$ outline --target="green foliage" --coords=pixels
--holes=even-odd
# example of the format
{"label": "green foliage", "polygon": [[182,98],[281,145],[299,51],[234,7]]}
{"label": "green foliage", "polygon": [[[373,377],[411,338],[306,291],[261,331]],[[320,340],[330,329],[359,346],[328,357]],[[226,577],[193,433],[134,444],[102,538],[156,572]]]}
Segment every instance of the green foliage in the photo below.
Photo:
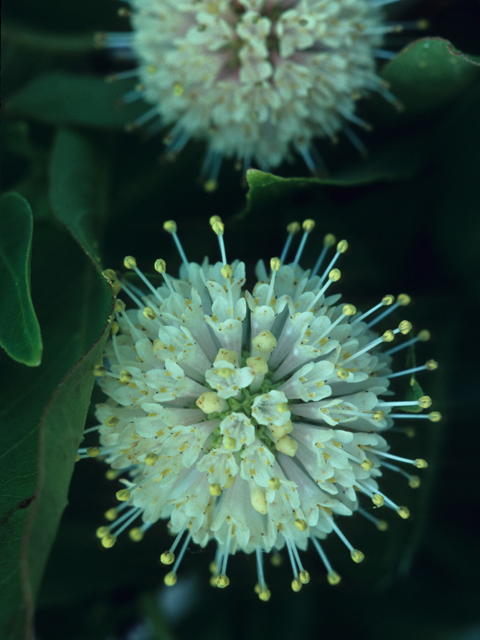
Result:
{"label": "green foliage", "polygon": [[32,302],[30,292],[30,265],[33,218],[28,202],[16,193],[11,193],[3,196],[0,201],[0,298],[2,302],[0,309],[0,344],[12,359],[30,366],[37,366],[41,363],[42,345],[39,325]]}

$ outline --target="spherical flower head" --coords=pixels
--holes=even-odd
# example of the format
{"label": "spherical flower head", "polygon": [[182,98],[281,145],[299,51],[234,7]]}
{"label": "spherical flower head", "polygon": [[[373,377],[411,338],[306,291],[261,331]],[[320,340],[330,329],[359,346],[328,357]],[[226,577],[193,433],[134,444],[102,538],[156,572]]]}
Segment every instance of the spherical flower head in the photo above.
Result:
{"label": "spherical flower head", "polygon": [[206,140],[208,148],[205,170],[214,182],[223,157],[242,159],[246,169],[254,162],[265,171],[290,158],[292,149],[300,153],[312,171],[316,169],[315,156],[310,153],[312,138],[327,136],[335,139],[336,132],[344,128],[349,135],[348,123],[364,124],[355,114],[357,100],[372,90],[389,95],[377,74],[375,58],[383,42],[384,33],[393,29],[383,24],[382,3],[368,0],[203,0],[132,0],[133,49],[140,64],[139,70],[143,97],[154,106],[152,114],[158,113],[164,126],[174,125],[168,138],[170,152],[178,152],[191,137]]}
{"label": "spherical flower head", "polygon": [[[394,374],[391,369],[391,356],[382,347],[411,330],[407,320],[379,335],[370,327],[407,301],[407,296],[385,296],[379,304],[362,314],[351,304],[344,304],[329,290],[341,276],[336,264],[349,245],[342,240],[324,272],[318,275],[320,267],[335,239],[328,234],[314,270],[305,272],[299,265],[300,254],[315,223],[306,220],[301,244],[292,263],[284,264],[291,240],[299,225],[293,224],[281,258],[272,258],[269,269],[260,261],[253,289],[245,289],[245,264],[239,261],[227,262],[222,223],[217,216],[210,221],[218,237],[222,260],[214,264],[189,262],[180,244],[174,223],[164,225],[173,235],[183,259],[179,280],[167,275],[165,261],[157,260],[154,267],[163,277],[163,285],[154,288],[129,255],[124,263],[146,283],[144,292],[125,282],[119,283],[137,308],[129,308],[118,299],[116,317],[102,363],[93,371],[109,400],[95,408],[101,445],[80,450],[80,457],[103,455],[111,468],[127,474],[117,495],[121,507],[106,514],[113,524],[97,530],[104,547],[114,546],[116,536],[140,518],[144,522],[129,532],[135,541],[154,523],[163,518],[176,538],[171,548],[161,555],[162,563],[173,566],[165,582],[174,585],[180,561],[190,541],[203,547],[213,540],[217,546],[212,582],[220,589],[228,585],[227,564],[229,556],[239,551],[257,554],[258,596],[265,601],[269,596],[263,569],[263,554],[286,547],[292,566],[294,592],[309,580],[298,553],[312,543],[323,559],[331,585],[340,581],[319,542],[333,532],[343,541],[355,563],[364,559],[340,530],[339,517],[360,512],[382,529],[387,524],[359,508],[359,497],[377,507],[387,505],[405,519],[409,512],[381,491],[378,482],[384,468],[405,474],[413,488],[419,485],[419,476],[411,476],[391,462],[399,462],[421,468],[427,466],[425,460],[400,458],[390,453],[386,437],[396,417],[395,408],[429,409],[432,400],[426,396],[410,401],[383,401],[391,377],[431,368],[430,361],[423,367]],[[438,412],[409,415],[437,420]],[[111,281],[116,275],[110,270],[105,274]]]}

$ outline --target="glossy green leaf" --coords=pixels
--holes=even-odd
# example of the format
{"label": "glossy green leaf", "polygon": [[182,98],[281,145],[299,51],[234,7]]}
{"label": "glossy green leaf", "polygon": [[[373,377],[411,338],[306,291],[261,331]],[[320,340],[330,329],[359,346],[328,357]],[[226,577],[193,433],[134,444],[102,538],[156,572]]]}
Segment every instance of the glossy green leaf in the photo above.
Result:
{"label": "glossy green leaf", "polygon": [[60,130],[55,139],[49,170],[50,176],[50,200],[54,214],[69,230],[77,241],[96,263],[100,264],[99,245],[99,238],[104,214],[102,197],[105,186],[104,173],[98,152],[90,141],[79,132],[67,130]]}
{"label": "glossy green leaf", "polygon": [[422,116],[447,105],[480,78],[480,57],[469,56],[455,49],[449,41],[436,37],[421,39],[412,43],[400,52],[393,60],[386,64],[382,71],[382,76],[391,86],[391,91],[404,105],[406,118],[412,118]]}
{"label": "glossy green leaf", "polygon": [[41,363],[42,349],[42,342],[39,325],[32,302],[30,291],[30,265],[33,224],[33,216],[28,202],[17,193],[10,193],[3,196],[0,201],[0,301],[0,344],[12,359],[30,366],[37,366]]}
{"label": "glossy green leaf", "polygon": [[44,123],[60,125],[79,124],[93,127],[112,128],[123,128],[148,109],[142,101],[128,105],[121,104],[121,97],[135,86],[135,81],[125,81],[109,83],[102,78],[76,75],[63,72],[55,72],[39,76],[11,97],[6,104],[7,111],[12,115],[32,118]]}
{"label": "glossy green leaf", "polygon": [[34,240],[32,259],[32,296],[36,303],[44,340],[44,354],[42,364],[38,369],[27,369],[12,361],[3,364],[4,378],[0,392],[0,422],[2,429],[2,450],[0,454],[0,483],[2,487],[2,500],[0,510],[0,546],[2,550],[0,570],[0,636],[6,640],[31,637],[34,604],[47,558],[64,508],[77,450],[81,438],[94,380],[92,368],[100,360],[107,334],[113,303],[112,293],[109,286],[67,234],[49,229],[39,229]]}

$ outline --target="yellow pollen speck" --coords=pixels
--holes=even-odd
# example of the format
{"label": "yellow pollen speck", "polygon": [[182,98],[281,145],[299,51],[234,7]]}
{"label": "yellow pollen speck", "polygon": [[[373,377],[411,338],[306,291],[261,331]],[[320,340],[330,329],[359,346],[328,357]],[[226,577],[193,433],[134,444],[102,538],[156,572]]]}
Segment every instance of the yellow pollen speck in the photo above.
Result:
{"label": "yellow pollen speck", "polygon": [[130,383],[132,381],[133,377],[131,373],[125,370],[120,371],[119,379],[120,383],[126,385]]}
{"label": "yellow pollen speck", "polygon": [[222,492],[222,491],[221,487],[219,483],[214,483],[216,484],[211,484],[209,487],[209,491],[212,496],[220,496]]}
{"label": "yellow pollen speck", "polygon": [[280,481],[278,477],[274,477],[269,479],[269,488],[274,491],[279,489],[281,485]]}
{"label": "yellow pollen speck", "polygon": [[302,519],[295,519],[294,523],[297,529],[302,532],[306,531],[306,530],[308,526],[306,521]]}
{"label": "yellow pollen speck", "polygon": [[153,466],[158,459],[159,457],[158,455],[152,452],[150,453],[148,453],[145,458],[145,464],[148,466]]}
{"label": "yellow pollen speck", "polygon": [[349,376],[349,372],[344,368],[338,368],[336,372],[337,376],[342,380],[346,380]]}

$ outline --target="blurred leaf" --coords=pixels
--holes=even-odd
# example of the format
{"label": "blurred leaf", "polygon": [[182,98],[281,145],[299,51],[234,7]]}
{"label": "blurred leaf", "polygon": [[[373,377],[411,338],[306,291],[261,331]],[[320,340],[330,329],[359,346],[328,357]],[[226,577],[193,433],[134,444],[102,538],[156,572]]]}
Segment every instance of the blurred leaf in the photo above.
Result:
{"label": "blurred leaf", "polygon": [[51,205],[55,215],[69,230],[88,255],[99,265],[101,260],[99,253],[99,236],[104,213],[103,198],[104,194],[103,171],[98,152],[90,141],[79,132],[67,130],[60,130],[55,138],[49,170],[50,176],[50,197]]}
{"label": "blurred leaf", "polygon": [[40,329],[31,298],[30,289],[30,266],[33,225],[33,216],[28,202],[17,193],[10,193],[3,196],[0,201],[0,298],[2,302],[0,309],[0,344],[13,359],[29,366],[37,366],[41,363],[42,345]]}
{"label": "blurred leaf", "polygon": [[391,91],[403,104],[405,108],[405,116],[409,118],[423,116],[448,104],[467,88],[476,82],[480,76],[480,57],[468,56],[455,49],[449,41],[438,37],[432,38],[424,38],[414,42],[401,51],[393,60],[386,64],[382,71],[381,75],[391,86]]}
{"label": "blurred leaf", "polygon": [[137,82],[128,80],[110,83],[101,78],[77,75],[61,72],[54,72],[39,76],[9,98],[5,107],[9,114],[22,117],[29,117],[44,123],[60,125],[77,124],[94,127],[115,128],[122,128],[144,113],[148,109],[142,101],[127,105],[121,103],[122,96],[133,88]]}
{"label": "blurred leaf", "polygon": [[32,291],[43,333],[44,353],[41,368],[27,369],[14,362],[5,362],[0,404],[0,422],[2,426],[2,447],[0,471],[0,482],[3,492],[0,514],[0,546],[2,550],[0,592],[0,636],[5,639],[30,638],[34,604],[47,557],[54,539],[61,515],[67,503],[66,497],[78,446],[81,438],[94,380],[91,369],[101,358],[108,331],[108,322],[113,306],[112,292],[103,278],[66,234],[44,228],[36,230],[32,256]]}

